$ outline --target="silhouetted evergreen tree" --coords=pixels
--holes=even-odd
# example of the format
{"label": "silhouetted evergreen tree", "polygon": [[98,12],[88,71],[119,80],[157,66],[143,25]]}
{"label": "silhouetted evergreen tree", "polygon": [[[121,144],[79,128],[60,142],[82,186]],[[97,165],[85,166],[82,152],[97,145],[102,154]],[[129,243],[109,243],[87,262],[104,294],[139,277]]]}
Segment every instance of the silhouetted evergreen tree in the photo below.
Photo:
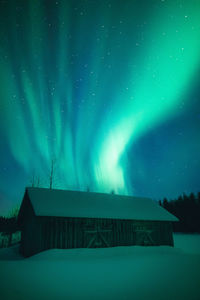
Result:
{"label": "silhouetted evergreen tree", "polygon": [[197,202],[200,203],[200,192],[198,192],[197,195]]}
{"label": "silhouetted evergreen tree", "polygon": [[167,210],[168,210],[169,204],[168,200],[166,199],[168,198],[164,198],[163,203],[163,207]]}

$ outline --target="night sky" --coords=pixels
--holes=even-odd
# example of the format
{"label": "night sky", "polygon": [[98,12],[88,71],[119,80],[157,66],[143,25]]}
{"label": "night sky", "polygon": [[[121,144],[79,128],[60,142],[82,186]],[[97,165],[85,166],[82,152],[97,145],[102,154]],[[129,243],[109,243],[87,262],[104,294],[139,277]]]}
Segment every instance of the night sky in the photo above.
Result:
{"label": "night sky", "polygon": [[200,0],[194,0],[78,0],[64,1],[0,0],[0,213],[5,213],[21,201],[25,186],[30,186],[34,175],[36,185],[45,187],[49,186],[49,177],[52,159],[54,163],[54,179],[53,184],[55,188],[109,192],[113,189],[116,193],[150,197],[158,200],[166,196],[172,199],[180,194],[200,191],[200,34]]}

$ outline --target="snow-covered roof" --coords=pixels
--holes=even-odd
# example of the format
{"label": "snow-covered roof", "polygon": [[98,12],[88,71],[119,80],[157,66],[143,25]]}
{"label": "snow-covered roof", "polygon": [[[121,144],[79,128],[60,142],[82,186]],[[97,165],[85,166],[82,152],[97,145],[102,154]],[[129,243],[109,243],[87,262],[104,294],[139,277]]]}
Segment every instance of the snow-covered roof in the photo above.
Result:
{"label": "snow-covered roof", "polygon": [[147,198],[143,198],[113,194],[109,194],[88,192],[75,191],[39,188],[27,188],[27,192],[36,216],[74,217],[102,218],[123,219],[146,220],[171,221],[177,221],[178,219],[156,203],[155,201]]}

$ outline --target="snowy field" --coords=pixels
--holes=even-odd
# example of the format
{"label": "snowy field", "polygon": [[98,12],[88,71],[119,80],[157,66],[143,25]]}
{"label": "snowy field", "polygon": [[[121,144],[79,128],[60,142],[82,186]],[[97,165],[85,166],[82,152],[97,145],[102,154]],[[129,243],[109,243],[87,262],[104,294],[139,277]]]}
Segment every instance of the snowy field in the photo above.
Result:
{"label": "snowy field", "polygon": [[174,234],[175,248],[165,246],[157,247],[121,247],[101,249],[86,249],[60,250],[56,249],[43,252],[27,259],[21,258],[18,253],[18,248],[14,247],[5,249],[0,249],[0,299],[38,300],[42,299],[57,300],[55,299],[81,300],[92,299],[97,300],[101,299],[118,300],[158,300],[174,299],[189,300],[200,300],[200,235],[194,235]]}

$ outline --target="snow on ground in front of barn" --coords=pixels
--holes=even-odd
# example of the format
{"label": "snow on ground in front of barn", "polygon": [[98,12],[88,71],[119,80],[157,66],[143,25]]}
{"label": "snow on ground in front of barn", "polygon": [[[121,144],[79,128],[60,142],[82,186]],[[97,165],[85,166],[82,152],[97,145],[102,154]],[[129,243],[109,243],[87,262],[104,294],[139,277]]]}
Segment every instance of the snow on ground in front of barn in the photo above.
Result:
{"label": "snow on ground in front of barn", "polygon": [[145,300],[149,299],[158,300],[176,299],[187,300],[200,300],[200,235],[196,235],[174,234],[175,248],[166,246],[154,247],[141,247],[137,246],[127,247],[121,247],[98,249],[72,249],[64,250],[54,249],[46,251],[26,259],[21,258],[18,252],[18,247],[14,247],[5,249],[0,249],[0,299],[25,300],[35,300],[46,299],[53,300],[57,299],[80,300],[100,299],[119,300]]}

